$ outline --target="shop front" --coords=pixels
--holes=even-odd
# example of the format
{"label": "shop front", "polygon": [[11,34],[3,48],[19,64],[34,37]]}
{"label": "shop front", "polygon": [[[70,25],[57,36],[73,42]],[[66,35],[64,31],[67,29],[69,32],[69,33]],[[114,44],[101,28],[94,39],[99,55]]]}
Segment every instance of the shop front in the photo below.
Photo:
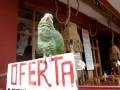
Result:
{"label": "shop front", "polygon": [[[34,65],[37,69],[36,65],[41,65],[37,63],[39,62],[31,62],[31,60],[37,60],[37,59],[42,57],[42,55],[37,52],[36,48],[37,40],[38,26],[39,22],[44,15],[45,13],[49,13],[53,15],[53,24],[55,28],[56,29],[60,32],[63,37],[64,41],[64,45],[65,49],[61,52],[62,54],[69,53],[74,53],[75,58],[76,66],[75,74],[77,70],[77,84],[76,84],[79,88],[81,90],[92,90],[90,89],[97,90],[115,90],[120,89],[119,85],[120,85],[119,67],[115,68],[111,67],[111,62],[118,61],[118,65],[119,64],[120,44],[120,35],[119,29],[120,25],[118,23],[119,19],[115,19],[117,18],[109,12],[110,13],[109,20],[107,17],[103,18],[103,13],[101,16],[96,12],[86,6],[89,2],[85,2],[82,0],[75,0],[75,4],[73,0],[47,0],[43,1],[35,0],[14,0],[11,2],[8,0],[3,0],[5,1],[1,1],[1,26],[0,24],[1,30],[0,29],[1,34],[0,37],[1,42],[1,46],[0,65],[0,90],[5,90],[7,81],[7,75],[8,77],[7,71],[11,67],[7,68],[9,63],[18,63],[18,65],[16,64],[15,69],[19,68],[20,64],[19,62],[23,62],[24,61],[26,62],[23,66],[25,65],[25,68],[29,68],[29,65]],[[113,52],[111,56],[112,45],[114,44],[115,45],[115,49],[113,51],[117,52],[117,56],[113,57]],[[35,75],[37,76],[34,72],[38,72],[31,69],[31,77]],[[62,73],[63,77],[67,74],[72,78],[70,73],[66,73],[63,71]],[[17,80],[17,75],[16,78],[15,78],[8,81],[13,80],[13,83],[14,84],[21,81],[15,81],[14,80],[15,79]],[[21,78],[24,77],[25,73],[26,72],[21,72]],[[44,77],[47,77],[46,74],[38,74]],[[83,65],[83,67],[78,66],[81,62]],[[56,78],[54,79],[60,80],[60,78]],[[33,64],[29,64],[29,60],[31,63]],[[60,71],[58,71],[54,73],[58,73]],[[38,82],[36,80],[36,86]],[[61,61],[61,66],[63,65]],[[99,2],[97,5],[100,4]],[[36,79],[32,80],[35,81]],[[35,82],[31,82],[34,83],[35,85]],[[49,85],[49,83],[46,84]]]}

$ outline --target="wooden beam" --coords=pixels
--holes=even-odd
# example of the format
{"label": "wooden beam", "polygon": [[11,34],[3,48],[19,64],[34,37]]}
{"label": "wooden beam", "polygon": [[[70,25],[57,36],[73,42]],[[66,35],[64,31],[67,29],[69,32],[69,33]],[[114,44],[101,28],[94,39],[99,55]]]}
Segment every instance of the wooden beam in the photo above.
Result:
{"label": "wooden beam", "polygon": [[32,29],[32,59],[35,59],[35,53],[36,43],[35,45],[36,40],[35,29],[35,20],[36,12],[37,11],[33,10],[33,16]]}

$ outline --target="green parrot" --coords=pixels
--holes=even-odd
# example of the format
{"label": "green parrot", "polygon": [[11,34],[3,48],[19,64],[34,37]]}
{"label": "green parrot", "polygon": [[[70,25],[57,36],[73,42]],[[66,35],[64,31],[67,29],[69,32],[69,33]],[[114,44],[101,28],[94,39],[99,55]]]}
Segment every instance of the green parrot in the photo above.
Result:
{"label": "green parrot", "polygon": [[53,18],[52,14],[46,13],[41,19],[38,24],[38,30],[37,45],[37,53],[39,54],[43,54],[43,56],[47,56],[60,54],[63,50],[64,52],[64,41],[62,36],[54,27],[53,22]]}

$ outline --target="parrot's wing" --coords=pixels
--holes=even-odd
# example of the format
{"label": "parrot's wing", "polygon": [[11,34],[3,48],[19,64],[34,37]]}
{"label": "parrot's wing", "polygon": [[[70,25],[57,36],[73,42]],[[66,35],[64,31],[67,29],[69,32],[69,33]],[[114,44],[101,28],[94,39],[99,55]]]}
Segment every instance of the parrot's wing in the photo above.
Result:
{"label": "parrot's wing", "polygon": [[54,38],[55,40],[58,53],[61,53],[59,52],[64,51],[64,41],[62,36],[60,32],[56,30],[54,30],[53,35],[54,33]]}

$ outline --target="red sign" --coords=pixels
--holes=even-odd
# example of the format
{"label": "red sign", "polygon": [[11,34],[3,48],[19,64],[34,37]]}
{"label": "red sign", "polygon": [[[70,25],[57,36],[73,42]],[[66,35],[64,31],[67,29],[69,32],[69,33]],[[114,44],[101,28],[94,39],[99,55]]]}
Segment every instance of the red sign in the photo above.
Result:
{"label": "red sign", "polygon": [[35,90],[68,90],[77,90],[76,79],[74,56],[72,53],[67,53],[69,54],[65,54],[54,56],[51,59],[51,61],[48,57],[45,61],[44,58],[41,58],[29,61],[14,63],[8,65],[7,83],[7,89],[10,88],[20,89]]}

